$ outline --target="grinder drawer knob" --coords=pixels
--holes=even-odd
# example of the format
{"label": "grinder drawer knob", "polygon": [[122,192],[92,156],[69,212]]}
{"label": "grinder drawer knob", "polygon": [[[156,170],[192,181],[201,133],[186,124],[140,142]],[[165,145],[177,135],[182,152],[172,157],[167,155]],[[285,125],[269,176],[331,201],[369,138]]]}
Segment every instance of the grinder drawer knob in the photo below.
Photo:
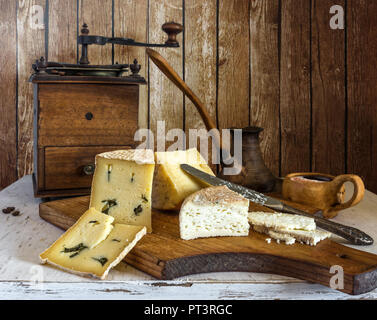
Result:
{"label": "grinder drawer knob", "polygon": [[93,119],[94,117],[94,115],[90,112],[88,112],[85,116],[85,118],[89,121]]}
{"label": "grinder drawer knob", "polygon": [[88,175],[93,175],[95,170],[95,166],[94,164],[91,164],[84,166],[83,170],[84,174],[90,176]]}

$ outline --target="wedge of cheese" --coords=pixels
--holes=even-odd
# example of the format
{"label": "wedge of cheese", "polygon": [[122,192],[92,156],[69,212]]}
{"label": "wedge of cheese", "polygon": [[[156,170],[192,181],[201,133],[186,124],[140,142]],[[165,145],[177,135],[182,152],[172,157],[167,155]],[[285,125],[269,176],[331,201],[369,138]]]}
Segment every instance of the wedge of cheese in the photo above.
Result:
{"label": "wedge of cheese", "polygon": [[90,276],[101,279],[105,279],[110,269],[116,266],[146,233],[146,227],[142,226],[134,226],[118,224],[112,225],[114,218],[108,215],[99,212],[91,207],[78,221],[49,248],[40,255],[41,263],[47,263],[72,273],[84,276]]}
{"label": "wedge of cheese", "polygon": [[179,210],[185,198],[186,198],[193,193],[209,186],[187,174],[180,168],[180,164],[188,164],[196,168],[209,174],[215,175],[204,159],[197,150],[194,148],[184,151],[162,152],[155,152],[156,168],[153,186],[153,193],[152,197],[153,201],[153,208],[163,210]]}
{"label": "wedge of cheese", "polygon": [[147,227],[148,232],[152,232],[151,213],[151,206],[152,202],[151,198],[154,168],[154,153],[150,150],[121,150],[100,154],[96,156],[96,166],[95,173],[93,178],[90,202],[90,206],[101,212],[114,217],[116,223],[144,226]]}
{"label": "wedge of cheese", "polygon": [[211,187],[203,189],[189,196],[182,205],[179,216],[180,236],[183,240],[188,240],[205,237],[230,236],[248,236],[249,232],[248,214],[249,204],[248,200],[236,193],[230,190],[225,186]]}

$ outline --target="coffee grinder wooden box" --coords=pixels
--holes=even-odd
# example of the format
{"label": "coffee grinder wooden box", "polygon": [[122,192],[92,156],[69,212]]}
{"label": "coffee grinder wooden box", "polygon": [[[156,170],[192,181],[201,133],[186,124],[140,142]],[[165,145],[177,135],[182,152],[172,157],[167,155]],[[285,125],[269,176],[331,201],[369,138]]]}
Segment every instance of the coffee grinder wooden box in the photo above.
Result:
{"label": "coffee grinder wooden box", "polygon": [[32,79],[34,90],[34,172],[33,176],[35,197],[44,197],[81,195],[90,193],[91,180],[94,169],[94,159],[96,154],[112,150],[132,148],[134,143],[134,135],[138,127],[139,85],[145,83],[144,79],[140,77],[133,79],[126,77],[107,77],[89,76],[85,77],[65,76],[55,76],[36,74]]}
{"label": "coffee grinder wooden box", "polygon": [[43,57],[32,66],[35,72],[30,79],[34,87],[34,171],[33,176],[35,197],[57,197],[89,194],[95,166],[95,155],[103,152],[134,147],[134,136],[138,126],[139,92],[139,86],[147,83],[139,74],[141,67],[135,58],[133,64],[90,65],[88,50],[91,45],[104,45],[108,44],[139,47],[177,48],[179,44],[176,36],[183,31],[183,26],[174,22],[168,22],[162,25],[162,29],[167,35],[167,41],[162,44],[142,43],[129,38],[111,38],[89,34],[89,28],[85,23],[77,40],[81,48],[81,56],[78,64],[70,64],[55,62],[47,62]]}

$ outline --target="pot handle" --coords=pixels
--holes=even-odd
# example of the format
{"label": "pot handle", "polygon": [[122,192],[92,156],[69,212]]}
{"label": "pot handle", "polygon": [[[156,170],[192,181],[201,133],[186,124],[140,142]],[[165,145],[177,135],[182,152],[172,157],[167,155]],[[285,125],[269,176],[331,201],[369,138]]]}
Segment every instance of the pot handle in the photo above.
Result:
{"label": "pot handle", "polygon": [[336,205],[332,207],[331,211],[338,211],[346,209],[356,205],[363,199],[365,191],[365,187],[363,182],[361,178],[359,176],[351,174],[347,174],[345,175],[341,175],[336,177],[332,182],[337,190],[338,190],[342,187],[345,182],[349,182],[353,183],[354,187],[354,191],[353,195],[350,200],[344,203]]}

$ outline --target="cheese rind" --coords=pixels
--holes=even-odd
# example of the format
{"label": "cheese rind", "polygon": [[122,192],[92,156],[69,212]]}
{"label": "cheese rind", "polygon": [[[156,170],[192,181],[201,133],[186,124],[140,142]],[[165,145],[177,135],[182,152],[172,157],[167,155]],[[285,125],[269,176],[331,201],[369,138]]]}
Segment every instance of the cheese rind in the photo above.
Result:
{"label": "cheese rind", "polygon": [[[49,248],[40,255],[41,263],[48,263],[69,272],[83,276],[89,276],[101,279],[105,279],[109,271],[121,261],[126,255],[146,233],[146,227],[142,226],[134,226],[118,224],[112,225],[109,229],[109,223],[113,218],[107,215],[101,213],[91,208],[65,233]],[[96,225],[94,221],[101,221]]]}
{"label": "cheese rind", "polygon": [[186,173],[180,168],[180,164],[188,164],[202,171],[214,176],[213,172],[204,159],[197,150],[194,148],[184,151],[162,152],[155,152],[156,168],[153,185],[153,193],[152,197],[153,201],[153,208],[163,210],[179,210],[185,198],[194,193],[208,186],[204,183],[194,178]]}
{"label": "cheese rind", "polygon": [[152,150],[148,149],[131,149],[127,150],[119,150],[98,154],[98,157],[101,157],[110,160],[122,160],[131,161],[135,162],[139,164],[154,164],[154,155]]}
{"label": "cheese rind", "polygon": [[184,240],[188,240],[205,237],[230,236],[248,236],[249,232],[249,225],[247,217],[248,215],[249,201],[238,194],[230,190],[224,186],[212,187],[201,190],[193,194],[186,199],[182,205],[179,216],[180,232],[180,237]]}
{"label": "cheese rind", "polygon": [[137,149],[135,150],[121,150],[100,154],[96,156],[96,166],[95,173],[93,178],[90,202],[90,206],[103,213],[108,214],[114,218],[116,223],[146,226],[149,233],[152,231],[151,212],[153,175],[155,166],[154,163],[154,153],[150,150],[145,150]]}

